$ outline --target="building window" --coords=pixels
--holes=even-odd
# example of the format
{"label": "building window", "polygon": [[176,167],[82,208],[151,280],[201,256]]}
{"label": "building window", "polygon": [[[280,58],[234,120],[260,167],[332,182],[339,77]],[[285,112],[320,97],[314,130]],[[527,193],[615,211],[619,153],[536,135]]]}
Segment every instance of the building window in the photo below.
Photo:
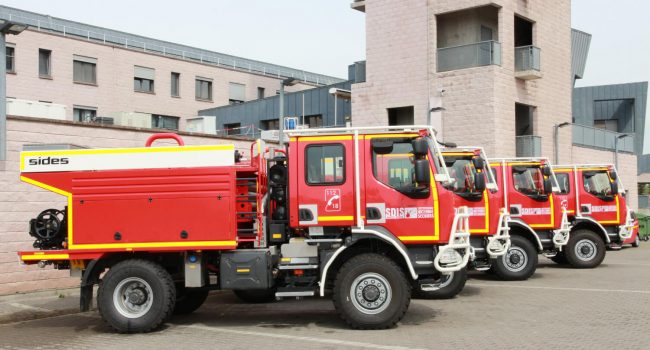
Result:
{"label": "building window", "polygon": [[618,132],[618,120],[616,119],[606,119],[604,120],[594,120],[594,127],[614,132]]}
{"label": "building window", "polygon": [[51,78],[51,50],[41,49],[39,49],[39,77]]}
{"label": "building window", "polygon": [[160,129],[175,130],[179,130],[179,122],[180,118],[179,117],[160,115],[152,114],[152,127],[155,128]]}
{"label": "building window", "polygon": [[171,96],[174,97],[180,97],[180,73],[172,72],[171,75]]}
{"label": "building window", "polygon": [[323,125],[323,120],[322,115],[311,115],[303,117],[305,118],[305,124],[309,126],[309,128],[315,128],[322,127]]}
{"label": "building window", "polygon": [[260,128],[263,130],[279,130],[279,119],[272,119],[270,120],[261,120],[260,123]]}
{"label": "building window", "polygon": [[414,125],[414,109],[413,105],[408,107],[390,108],[388,110],[388,126],[405,125]]}
{"label": "building window", "polygon": [[224,124],[224,131],[225,135],[237,135],[241,134],[241,123],[231,123],[229,124]]}
{"label": "building window", "polygon": [[257,99],[261,99],[265,98],[265,88],[263,87],[258,87],[257,90]]}
{"label": "building window", "polygon": [[96,73],[97,59],[89,57],[74,55],[73,58],[73,81],[76,83],[90,84],[97,85],[97,80]]}
{"label": "building window", "polygon": [[197,77],[195,83],[195,96],[197,100],[212,101],[212,79],[205,78],[201,78]]}
{"label": "building window", "polygon": [[345,182],[344,154],[345,154],[344,146],[340,144],[330,144],[328,145],[311,145],[306,147],[305,154],[306,152],[305,171],[307,184],[312,185],[326,185],[341,184]]}
{"label": "building window", "polygon": [[234,104],[240,104],[244,102],[245,100],[245,90],[246,86],[244,84],[234,83],[230,83],[229,86],[229,104],[233,105]]}
{"label": "building window", "polygon": [[74,106],[73,111],[73,115],[74,121],[83,122],[89,123],[96,122],[97,116],[97,107]]}
{"label": "building window", "polygon": [[11,44],[7,44],[6,51],[6,72],[11,73],[15,73],[15,47]]}
{"label": "building window", "polygon": [[154,93],[154,89],[155,69],[149,68],[138,66],[134,66],[134,91],[139,92]]}

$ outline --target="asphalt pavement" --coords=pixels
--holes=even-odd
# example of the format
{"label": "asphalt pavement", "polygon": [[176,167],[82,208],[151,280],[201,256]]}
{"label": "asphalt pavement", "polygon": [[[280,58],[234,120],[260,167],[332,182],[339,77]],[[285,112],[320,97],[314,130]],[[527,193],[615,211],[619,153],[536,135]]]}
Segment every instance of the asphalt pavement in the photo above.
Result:
{"label": "asphalt pavement", "polygon": [[504,282],[484,273],[472,272],[463,293],[451,300],[413,300],[405,318],[393,329],[378,331],[356,331],[348,329],[335,312],[329,299],[284,300],[268,304],[244,304],[229,292],[213,293],[204,306],[192,315],[174,317],[158,331],[149,334],[127,335],[116,334],[102,321],[96,311],[76,313],[78,302],[75,290],[0,297],[0,349],[84,349],[91,348],[114,349],[170,349],[174,348],[267,349],[449,349],[648,349],[650,341],[650,242],[638,248],[626,248],[620,251],[609,251],[603,264],[598,269],[580,270],[562,267],[542,257],[536,274],[528,281]]}

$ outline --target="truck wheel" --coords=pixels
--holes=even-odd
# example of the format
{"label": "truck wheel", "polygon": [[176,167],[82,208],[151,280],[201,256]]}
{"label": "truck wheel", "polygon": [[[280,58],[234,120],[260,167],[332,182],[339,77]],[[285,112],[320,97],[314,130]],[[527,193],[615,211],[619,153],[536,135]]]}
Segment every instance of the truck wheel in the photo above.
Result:
{"label": "truck wheel", "polygon": [[422,291],[417,283],[412,294],[412,298],[423,299],[449,299],[454,297],[461,292],[465,285],[467,278],[467,271],[465,268],[461,270],[447,275],[443,275],[435,282],[437,290]]}
{"label": "truck wheel", "polygon": [[569,264],[576,268],[594,268],[601,264],[604,259],[606,252],[605,242],[594,232],[582,229],[572,233],[566,248],[566,256]]}
{"label": "truck wheel", "polygon": [[500,279],[509,281],[520,280],[526,280],[535,273],[538,261],[538,256],[537,251],[530,241],[523,237],[519,236],[511,236],[511,245],[507,253],[497,259],[493,264],[493,270]]}
{"label": "truck wheel", "polygon": [[564,265],[568,263],[566,257],[565,252],[563,251],[559,252],[557,252],[557,254],[553,257],[549,258],[554,262],[558,264],[563,265]]}
{"label": "truck wheel", "polygon": [[233,293],[242,301],[248,303],[268,303],[272,302],[276,300],[275,294],[277,289],[273,288],[274,289],[249,290],[233,290]]}
{"label": "truck wheel", "polygon": [[97,298],[98,310],[104,321],[120,333],[135,333],[148,332],[157,328],[170,317],[174,309],[176,298],[176,292],[173,281],[169,273],[161,266],[153,262],[145,260],[132,259],[120,262],[110,268],[100,283]]}
{"label": "truck wheel", "polygon": [[634,242],[632,243],[632,247],[638,248],[640,245],[640,239],[638,235],[635,238]]}
{"label": "truck wheel", "polygon": [[384,329],[392,327],[403,317],[409,306],[411,294],[411,284],[406,278],[401,268],[392,260],[385,256],[372,253],[365,253],[352,258],[343,265],[336,276],[333,293],[333,303],[340,316],[354,329]]}
{"label": "truck wheel", "polygon": [[189,314],[197,310],[204,303],[207,298],[209,294],[209,289],[205,288],[186,288],[182,285],[180,286],[176,285],[176,301],[173,313],[179,315],[185,314]]}

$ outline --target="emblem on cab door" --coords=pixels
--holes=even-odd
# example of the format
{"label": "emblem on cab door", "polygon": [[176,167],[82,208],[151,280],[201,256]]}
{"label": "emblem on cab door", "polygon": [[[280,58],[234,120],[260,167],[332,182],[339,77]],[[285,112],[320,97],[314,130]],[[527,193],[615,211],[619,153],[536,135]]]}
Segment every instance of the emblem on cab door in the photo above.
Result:
{"label": "emblem on cab door", "polygon": [[326,203],[325,210],[327,212],[332,212],[339,211],[341,210],[340,189],[325,189],[325,199]]}

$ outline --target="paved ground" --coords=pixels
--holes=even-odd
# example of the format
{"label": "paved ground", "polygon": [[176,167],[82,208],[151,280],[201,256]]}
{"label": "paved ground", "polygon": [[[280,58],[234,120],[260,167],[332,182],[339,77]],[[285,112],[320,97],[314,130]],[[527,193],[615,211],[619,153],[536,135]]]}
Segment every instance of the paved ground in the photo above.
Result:
{"label": "paved ground", "polygon": [[[526,282],[501,282],[480,273],[473,274],[461,296],[452,300],[442,301],[414,300],[405,318],[395,329],[381,331],[354,331],[347,329],[339,319],[329,300],[315,299],[304,301],[287,300],[267,305],[245,305],[228,293],[213,294],[203,307],[193,315],[173,318],[161,331],[143,335],[120,335],[112,333],[95,312],[71,314],[15,323],[0,324],[0,348],[7,349],[39,348],[44,349],[78,349],[87,348],[120,349],[212,348],[225,349],[336,349],[345,348],[392,349],[461,349],[541,349],[647,349],[650,343],[650,243],[636,249],[630,248],[608,253],[603,266],[593,270],[576,270],[560,267],[542,257],[537,274]],[[40,311],[76,304],[76,298],[69,296],[53,300],[51,295]],[[15,296],[13,300],[0,299],[0,310],[8,308],[7,303],[35,305]],[[31,311],[23,307],[19,312]]]}

